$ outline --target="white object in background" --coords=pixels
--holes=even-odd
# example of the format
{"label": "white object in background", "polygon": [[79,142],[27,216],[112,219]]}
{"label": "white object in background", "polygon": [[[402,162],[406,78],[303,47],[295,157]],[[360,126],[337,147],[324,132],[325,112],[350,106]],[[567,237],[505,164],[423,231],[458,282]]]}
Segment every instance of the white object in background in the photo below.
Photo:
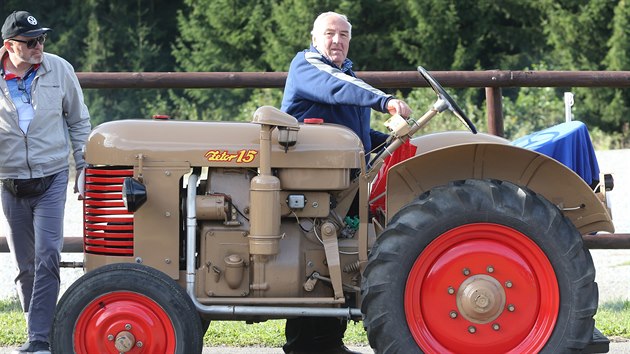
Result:
{"label": "white object in background", "polygon": [[570,92],[564,92],[565,115],[565,121],[568,122],[572,121],[572,115],[571,108],[574,104],[574,95]]}

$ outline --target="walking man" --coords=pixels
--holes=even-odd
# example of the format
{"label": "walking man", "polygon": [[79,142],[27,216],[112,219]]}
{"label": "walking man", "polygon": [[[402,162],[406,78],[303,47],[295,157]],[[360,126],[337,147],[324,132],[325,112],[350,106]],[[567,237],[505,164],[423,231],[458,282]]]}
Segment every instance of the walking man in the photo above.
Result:
{"label": "walking man", "polygon": [[83,147],[91,128],[88,109],[84,103],[82,91],[73,68],[67,61],[55,55],[44,52],[44,44],[51,29],[42,27],[34,16],[25,11],[15,11],[7,17],[2,28],[3,45],[0,49],[0,92],[0,180],[2,184],[0,197],[9,228],[7,241],[14,261],[18,269],[15,281],[20,301],[27,318],[28,341],[13,353],[50,353],[49,339],[60,283],[60,253],[63,243],[63,220],[69,174],[69,153],[73,155],[77,172],[84,168]]}

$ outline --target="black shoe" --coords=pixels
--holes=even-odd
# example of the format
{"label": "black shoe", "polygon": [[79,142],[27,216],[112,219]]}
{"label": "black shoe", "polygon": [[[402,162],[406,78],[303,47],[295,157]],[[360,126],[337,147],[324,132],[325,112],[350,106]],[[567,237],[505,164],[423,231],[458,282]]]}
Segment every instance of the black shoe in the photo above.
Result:
{"label": "black shoe", "polygon": [[332,354],[362,354],[359,352],[353,351],[349,349],[344,345],[341,346],[336,348],[335,348],[329,351],[327,351],[327,353]]}
{"label": "black shoe", "polygon": [[26,343],[19,348],[13,351],[12,354],[51,354],[49,343],[42,341],[34,340],[36,341],[31,341]]}
{"label": "black shoe", "polygon": [[360,352],[356,352],[349,349],[344,345],[338,347],[332,348],[326,350],[312,351],[291,351],[286,354],[361,354]]}

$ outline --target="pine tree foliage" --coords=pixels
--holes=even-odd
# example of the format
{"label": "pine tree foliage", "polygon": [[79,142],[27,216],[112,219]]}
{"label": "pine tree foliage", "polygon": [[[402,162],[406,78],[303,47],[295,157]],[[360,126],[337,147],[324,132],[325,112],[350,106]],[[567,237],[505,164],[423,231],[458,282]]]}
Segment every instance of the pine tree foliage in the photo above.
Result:
{"label": "pine tree foliage", "polygon": [[[73,64],[77,71],[122,72],[186,71],[191,72],[244,71],[286,71],[295,53],[309,47],[313,20],[321,12],[336,11],[347,15],[352,23],[352,39],[349,55],[357,71],[414,70],[419,64],[430,70],[527,70],[541,68],[552,70],[630,70],[629,28],[630,3],[626,0],[412,0],[363,0],[359,1],[297,0],[4,0],[0,2],[0,17],[4,18],[13,10],[22,9],[30,11],[44,24],[54,29],[45,45],[47,51],[61,55]],[[249,120],[254,109],[262,104],[279,106],[282,94],[280,89],[239,89],[152,90],[85,90],[86,100],[92,113],[94,124],[109,120],[149,116],[154,113],[168,113],[180,119]],[[630,97],[626,90],[608,88],[504,89],[506,124],[523,125],[505,129],[510,134],[522,134],[524,130],[537,128],[556,121],[562,106],[562,91],[570,90],[576,94],[574,112],[577,118],[613,137],[616,148],[629,143]],[[483,89],[450,90],[474,116],[482,121],[485,107]],[[425,88],[392,92],[422,105]],[[413,107],[419,112],[425,107]]]}

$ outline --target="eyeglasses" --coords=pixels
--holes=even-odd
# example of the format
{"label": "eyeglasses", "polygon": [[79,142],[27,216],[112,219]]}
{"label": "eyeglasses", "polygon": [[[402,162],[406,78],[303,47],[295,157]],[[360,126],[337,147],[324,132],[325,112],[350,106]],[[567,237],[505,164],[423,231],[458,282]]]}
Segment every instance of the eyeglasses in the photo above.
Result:
{"label": "eyeglasses", "polygon": [[18,89],[21,93],[21,99],[23,103],[31,104],[31,98],[29,93],[26,88],[24,80],[25,79],[19,78],[17,80],[17,85]]}
{"label": "eyeglasses", "polygon": [[46,39],[46,34],[44,34],[32,39],[31,39],[27,41],[15,39],[9,39],[9,40],[18,42],[22,43],[26,43],[28,49],[32,49],[36,47],[37,43],[42,44],[42,45],[45,43]]}

